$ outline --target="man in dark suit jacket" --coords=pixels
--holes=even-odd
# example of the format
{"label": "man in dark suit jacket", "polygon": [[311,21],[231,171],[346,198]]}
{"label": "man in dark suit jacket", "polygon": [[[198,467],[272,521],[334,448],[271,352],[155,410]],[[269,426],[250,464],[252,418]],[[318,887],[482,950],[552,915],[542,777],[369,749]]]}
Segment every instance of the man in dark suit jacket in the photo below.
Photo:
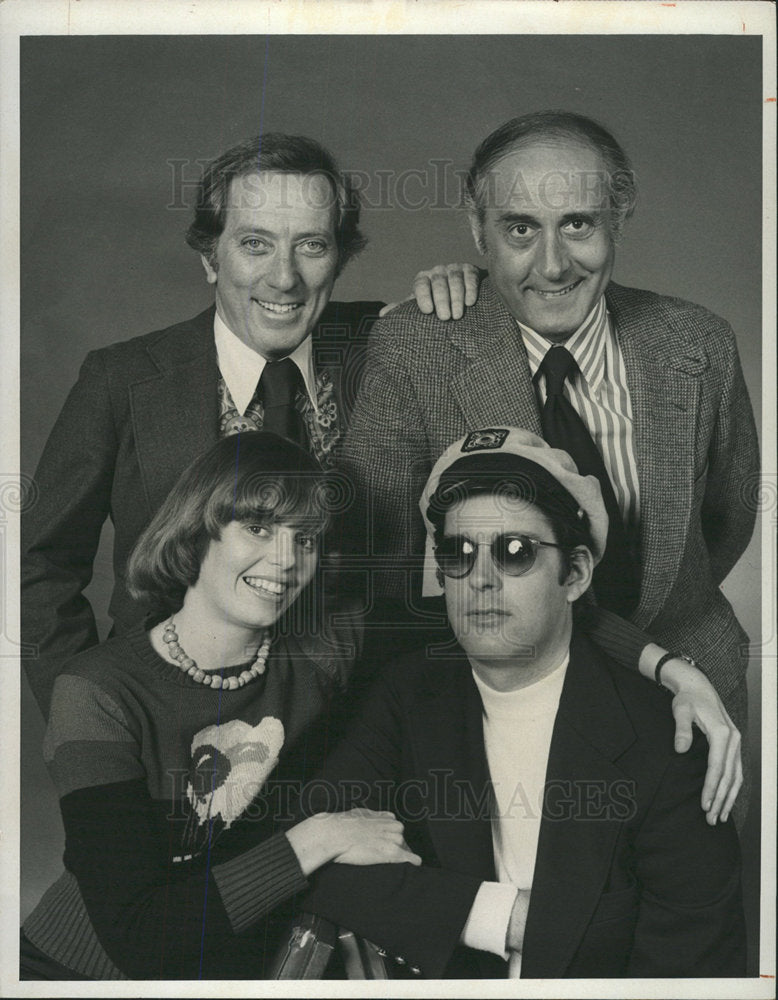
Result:
{"label": "man in dark suit jacket", "polygon": [[571,608],[587,586],[605,547],[607,519],[596,478],[579,476],[570,458],[524,430],[494,427],[471,433],[450,447],[434,467],[421,504],[443,582],[449,619],[457,641],[435,655],[418,655],[388,671],[355,726],[302,797],[306,813],[358,806],[391,810],[405,825],[405,841],[424,865],[330,866],[318,873],[302,906],[368,938],[393,956],[398,967],[430,978],[511,977],[533,978],[744,975],[745,949],[737,837],[732,822],[709,827],[697,805],[705,764],[702,739],[683,757],[672,754],[669,700],[658,688],[617,667],[573,627]]}
{"label": "man in dark suit jacket", "polygon": [[[344,265],[366,243],[359,230],[359,196],[326,150],[310,138],[268,133],[228,150],[206,169],[187,242],[200,254],[208,282],[215,285],[216,305],[191,320],[90,353],[55,425],[36,471],[37,500],[23,518],[22,621],[24,643],[36,652],[24,661],[31,686],[45,716],[55,675],[66,658],[98,641],[94,616],[83,591],[90,579],[102,527],[109,516],[115,528],[113,559],[115,585],[109,608],[116,629],[123,630],[144,613],[125,591],[124,568],[131,549],[185,467],[223,435],[267,426],[269,391],[277,404],[272,413],[326,466],[331,465],[348,420],[360,378],[367,334],[382,305],[378,302],[329,302],[334,282]],[[452,300],[468,282],[453,276]]]}
{"label": "man in dark suit jacket", "polygon": [[724,320],[691,303],[611,283],[616,243],[637,196],[629,161],[612,136],[591,120],[563,112],[543,112],[510,121],[487,137],[476,152],[468,181],[472,230],[479,250],[487,256],[490,274],[482,285],[478,302],[459,321],[444,323],[404,306],[374,325],[365,374],[341,458],[369,507],[364,514],[373,531],[373,551],[398,568],[375,581],[391,597],[404,597],[408,562],[421,553],[425,535],[415,505],[435,457],[456,438],[474,427],[509,423],[548,437],[549,382],[544,367],[547,355],[572,354],[572,368],[562,393],[600,453],[615,496],[614,524],[620,520],[637,587],[622,588],[630,619],[665,647],[694,658],[706,672],[740,729],[745,728],[747,705],[745,681],[748,640],[719,586],[745,549],[753,529],[758,462],[756,429],[732,330]]}

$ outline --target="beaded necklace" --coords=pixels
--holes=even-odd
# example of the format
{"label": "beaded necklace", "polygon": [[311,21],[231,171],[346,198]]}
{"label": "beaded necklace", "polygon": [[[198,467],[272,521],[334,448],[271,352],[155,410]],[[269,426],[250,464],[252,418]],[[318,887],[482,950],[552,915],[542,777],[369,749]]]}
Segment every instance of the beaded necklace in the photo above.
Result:
{"label": "beaded necklace", "polygon": [[223,678],[219,673],[203,671],[191,657],[183,649],[176,631],[173,617],[165,624],[162,640],[167,646],[169,654],[179,668],[190,676],[193,680],[206,686],[231,690],[241,688],[265,672],[271,640],[270,636],[266,634],[258,650],[253,664],[239,675]]}

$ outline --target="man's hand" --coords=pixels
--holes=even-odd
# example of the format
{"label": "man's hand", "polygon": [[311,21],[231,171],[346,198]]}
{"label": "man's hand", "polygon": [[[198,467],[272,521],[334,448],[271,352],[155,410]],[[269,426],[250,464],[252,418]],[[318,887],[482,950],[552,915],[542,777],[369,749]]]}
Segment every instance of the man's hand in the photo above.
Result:
{"label": "man's hand", "polygon": [[[414,295],[403,301],[409,301],[414,298],[420,310],[426,314],[436,313],[438,319],[444,321],[461,318],[465,307],[474,305],[478,297],[478,288],[483,275],[476,266],[468,263],[453,263],[445,265],[438,265],[428,270],[420,271],[416,276],[413,283]],[[396,307],[400,303],[391,303],[383,308],[379,315],[383,316]]]}
{"label": "man's hand", "polygon": [[529,904],[530,890],[519,889],[511,913],[508,929],[506,935],[506,950],[521,953],[523,949],[523,941]]}
{"label": "man's hand", "polygon": [[679,657],[666,662],[662,669],[661,681],[674,695],[672,708],[676,724],[675,747],[677,752],[686,752],[692,744],[692,722],[707,736],[709,744],[708,766],[701,798],[703,808],[707,813],[707,822],[713,826],[720,817],[723,822],[727,819],[743,782],[740,733],[734,725],[716,691],[702,672]]}

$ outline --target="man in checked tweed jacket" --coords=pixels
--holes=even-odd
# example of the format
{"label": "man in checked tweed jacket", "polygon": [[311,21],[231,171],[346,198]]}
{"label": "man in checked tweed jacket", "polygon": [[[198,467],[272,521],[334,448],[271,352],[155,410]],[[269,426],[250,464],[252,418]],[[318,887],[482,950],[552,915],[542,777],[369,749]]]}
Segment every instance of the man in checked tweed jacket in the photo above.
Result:
{"label": "man in checked tweed jacket", "polygon": [[746,636],[719,587],[746,547],[754,527],[754,506],[747,502],[747,490],[758,470],[756,429],[730,325],[698,305],[611,283],[615,243],[634,206],[635,186],[628,159],[610,134],[589,119],[563,112],[542,112],[509,121],[480,144],[468,178],[471,225],[478,250],[486,255],[491,275],[483,282],[478,302],[458,321],[442,322],[407,303],[373,327],[367,368],[342,456],[361,494],[376,556],[393,569],[376,577],[377,593],[405,602],[408,573],[425,540],[416,504],[435,458],[455,440],[474,428],[516,425],[540,434],[545,385],[538,368],[545,350],[564,343],[579,365],[573,384],[565,388],[602,454],[637,554],[640,585],[631,620],[671,650],[693,657],[709,676],[741,731],[746,723]]}

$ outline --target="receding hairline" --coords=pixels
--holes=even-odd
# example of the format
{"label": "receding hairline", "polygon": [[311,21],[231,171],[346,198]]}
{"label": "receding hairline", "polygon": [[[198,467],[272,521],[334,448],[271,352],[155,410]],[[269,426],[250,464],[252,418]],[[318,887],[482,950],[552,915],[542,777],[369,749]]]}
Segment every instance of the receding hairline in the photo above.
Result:
{"label": "receding hairline", "polygon": [[559,131],[550,134],[542,133],[533,133],[514,139],[509,147],[493,160],[490,166],[506,158],[533,146],[539,147],[564,148],[578,148],[595,154],[603,166],[607,170],[607,161],[604,152],[595,142],[583,135]]}
{"label": "receding hairline", "polygon": [[[510,147],[492,158],[478,172],[476,182],[476,193],[483,192],[484,180],[510,158],[527,151],[532,147],[556,149],[581,150],[594,155],[598,162],[597,170],[604,178],[610,176],[611,168],[604,153],[596,144],[582,136],[558,133],[558,135],[532,134],[520,137],[513,141]],[[583,167],[580,172],[584,174],[588,171]],[[480,197],[476,199],[479,205],[473,207],[480,207]]]}

